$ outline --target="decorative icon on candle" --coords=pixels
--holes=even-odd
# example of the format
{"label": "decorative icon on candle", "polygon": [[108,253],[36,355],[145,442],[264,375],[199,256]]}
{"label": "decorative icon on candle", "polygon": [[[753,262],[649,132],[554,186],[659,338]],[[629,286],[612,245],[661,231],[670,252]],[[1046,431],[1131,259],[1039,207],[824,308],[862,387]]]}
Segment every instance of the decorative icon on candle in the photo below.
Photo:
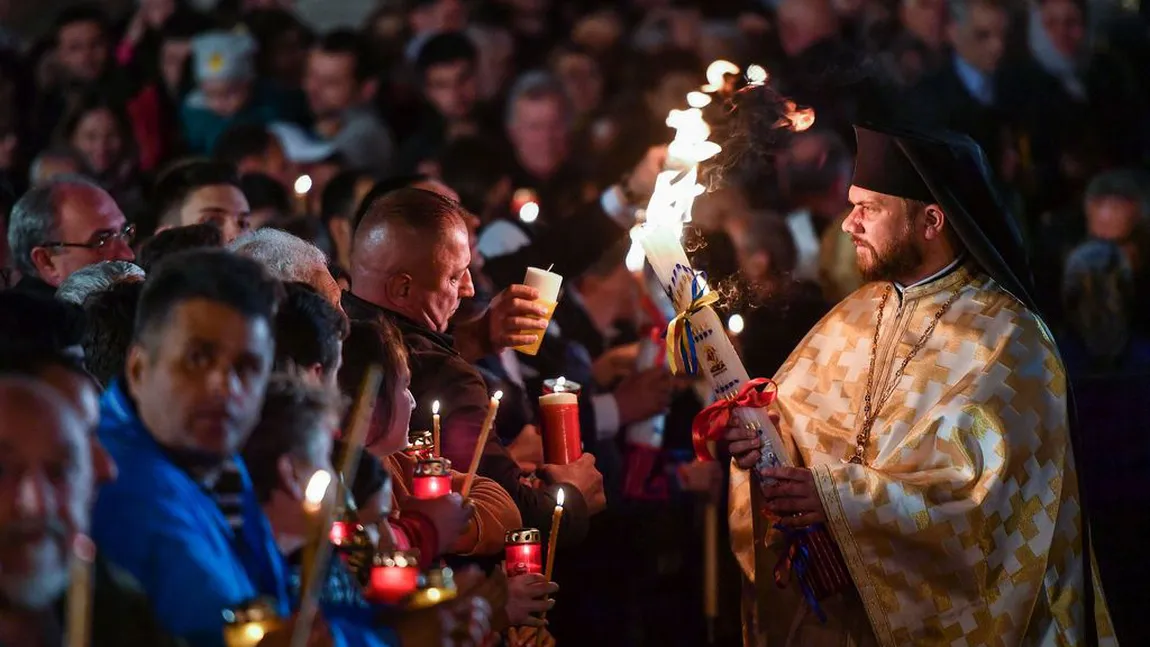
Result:
{"label": "decorative icon on candle", "polygon": [[415,430],[408,433],[408,446],[403,450],[405,454],[417,460],[423,460],[434,458],[434,439],[433,432],[425,430]]}
{"label": "decorative icon on candle", "polygon": [[419,578],[419,585],[417,589],[410,597],[404,607],[410,610],[416,610],[425,608],[454,599],[459,594],[453,578],[453,571],[448,567],[444,566],[439,568],[432,568]]}
{"label": "decorative icon on candle", "polygon": [[266,635],[281,626],[281,621],[271,604],[267,600],[257,599],[234,608],[224,609],[223,616],[225,623],[223,631],[225,646],[230,647],[256,647]]}
{"label": "decorative icon on candle", "polygon": [[[539,291],[539,298],[534,302],[546,309],[545,321],[549,324],[555,309],[563,279],[560,275],[539,268],[529,267],[524,280],[524,284]],[[527,331],[537,333],[538,337],[537,341],[532,344],[514,348],[522,354],[533,356],[537,354],[546,330],[546,324],[543,329],[535,331]]]}
{"label": "decorative icon on candle", "polygon": [[[554,509],[550,531],[546,557],[546,565],[544,573],[545,580],[549,582],[552,580],[552,576],[558,537],[563,511],[563,505],[565,496],[563,488],[557,488],[556,501],[556,505]],[[536,647],[541,647],[543,640],[544,632],[539,632],[536,642]],[[546,613],[544,612],[541,617],[545,618]]]}
{"label": "decorative icon on candle", "polygon": [[369,601],[388,604],[397,604],[416,590],[419,583],[419,569],[417,556],[412,553],[401,551],[378,552],[373,558],[370,579],[364,595]]}
{"label": "decorative icon on candle", "polygon": [[739,314],[732,314],[729,318],[727,324],[727,330],[733,335],[738,336],[745,330],[745,322],[743,317]]}
{"label": "decorative icon on candle", "polygon": [[418,499],[432,499],[444,496],[451,492],[450,460],[441,458],[430,458],[418,462],[414,468],[413,483],[413,496]]}
{"label": "decorative icon on candle", "polygon": [[533,528],[522,528],[506,532],[505,540],[505,571],[509,577],[530,573],[543,573],[541,538],[540,530]]}
{"label": "decorative icon on candle", "polygon": [[433,420],[432,439],[432,456],[437,457],[442,455],[442,451],[440,439],[441,420],[440,415],[440,404],[439,400],[435,400],[432,405]]}
{"label": "decorative icon on candle", "polygon": [[539,399],[541,416],[544,457],[545,463],[555,465],[566,465],[578,459],[582,454],[578,396],[574,393],[563,390],[557,379],[556,392],[542,395]]}
{"label": "decorative icon on candle", "polygon": [[488,411],[479,435],[472,459],[461,493],[465,499],[468,495],[476,474],[487,440],[492,428],[497,414],[500,401],[503,396],[503,391],[496,391],[490,401]]}

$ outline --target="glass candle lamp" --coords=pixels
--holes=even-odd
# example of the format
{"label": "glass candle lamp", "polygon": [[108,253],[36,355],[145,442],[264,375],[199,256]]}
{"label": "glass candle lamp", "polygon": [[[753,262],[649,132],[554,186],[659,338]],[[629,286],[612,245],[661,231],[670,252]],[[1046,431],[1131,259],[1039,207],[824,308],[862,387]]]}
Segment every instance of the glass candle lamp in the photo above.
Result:
{"label": "glass candle lamp", "polygon": [[260,599],[249,602],[234,608],[230,608],[223,611],[224,624],[224,639],[226,647],[256,647],[267,634],[281,627],[281,620],[271,604],[265,600]]}
{"label": "glass candle lamp", "polygon": [[419,583],[419,573],[418,560],[413,553],[398,551],[379,552],[374,556],[368,585],[364,594],[369,601],[390,604],[396,604],[418,589]]}
{"label": "glass candle lamp", "polygon": [[509,578],[526,573],[543,573],[543,565],[540,530],[533,528],[523,528],[506,532],[505,540],[505,570]]}
{"label": "glass candle lamp", "polygon": [[450,465],[450,460],[439,458],[419,460],[415,467],[413,478],[413,497],[420,499],[432,499],[444,496],[452,492]]}

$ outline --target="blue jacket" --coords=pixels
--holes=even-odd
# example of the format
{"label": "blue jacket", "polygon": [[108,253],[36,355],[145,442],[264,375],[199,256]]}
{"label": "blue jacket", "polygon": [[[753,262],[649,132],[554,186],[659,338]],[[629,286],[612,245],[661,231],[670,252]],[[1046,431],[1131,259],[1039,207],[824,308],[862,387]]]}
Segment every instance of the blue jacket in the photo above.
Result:
{"label": "blue jacket", "polygon": [[[274,540],[272,530],[257,501],[245,465],[237,459],[243,481],[243,505],[244,529],[239,542],[212,496],[168,456],[142,424],[128,396],[116,382],[102,396],[99,437],[119,466],[119,479],[101,488],[93,513],[92,534],[103,555],[141,581],[164,628],[197,646],[222,647],[223,610],[262,596],[274,601],[279,614],[287,618],[296,602],[289,595],[286,564]],[[337,645],[350,647],[395,645],[398,641],[385,639],[390,633],[370,626],[370,615],[361,610],[324,607],[323,611]]]}

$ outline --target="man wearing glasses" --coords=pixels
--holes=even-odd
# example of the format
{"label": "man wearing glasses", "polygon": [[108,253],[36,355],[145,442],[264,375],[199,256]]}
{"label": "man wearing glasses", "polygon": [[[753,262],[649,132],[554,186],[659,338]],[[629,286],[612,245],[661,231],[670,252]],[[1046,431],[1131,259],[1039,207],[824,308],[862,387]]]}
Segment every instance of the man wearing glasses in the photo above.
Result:
{"label": "man wearing glasses", "polygon": [[61,176],[42,186],[29,190],[13,207],[9,221],[7,236],[13,259],[22,279],[15,289],[50,293],[73,272],[86,266],[106,260],[134,261],[134,254],[130,246],[135,228],[127,222],[121,209],[106,191],[90,180],[79,176]]}

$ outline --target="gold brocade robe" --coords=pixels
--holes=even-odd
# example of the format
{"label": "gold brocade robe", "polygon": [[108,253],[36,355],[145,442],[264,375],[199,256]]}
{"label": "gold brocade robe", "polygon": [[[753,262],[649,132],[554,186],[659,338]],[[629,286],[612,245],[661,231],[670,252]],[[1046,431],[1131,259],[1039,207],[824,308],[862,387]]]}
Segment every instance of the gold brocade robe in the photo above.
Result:
{"label": "gold brocade robe", "polygon": [[[835,307],[806,337],[777,373],[780,432],[793,440],[792,454],[813,472],[830,531],[844,556],[856,589],[822,602],[829,621],[823,626],[804,605],[796,583],[761,587],[757,601],[752,584],[756,575],[750,474],[732,467],[730,522],[733,549],[748,580],[743,601],[747,645],[964,645],[1083,645],[1082,570],[1077,478],[1069,440],[1065,372],[1043,322],[983,273],[966,265],[933,282],[890,294],[883,317],[875,362],[874,393],[882,394],[941,306],[957,290],[963,291],[912,360],[877,416],[862,465],[846,464],[862,426],[862,411],[878,308],[887,283],[867,284]],[[765,529],[758,570],[768,579],[778,556],[779,532]],[[1101,589],[1095,577],[1098,625],[1103,645],[1116,645]]]}

